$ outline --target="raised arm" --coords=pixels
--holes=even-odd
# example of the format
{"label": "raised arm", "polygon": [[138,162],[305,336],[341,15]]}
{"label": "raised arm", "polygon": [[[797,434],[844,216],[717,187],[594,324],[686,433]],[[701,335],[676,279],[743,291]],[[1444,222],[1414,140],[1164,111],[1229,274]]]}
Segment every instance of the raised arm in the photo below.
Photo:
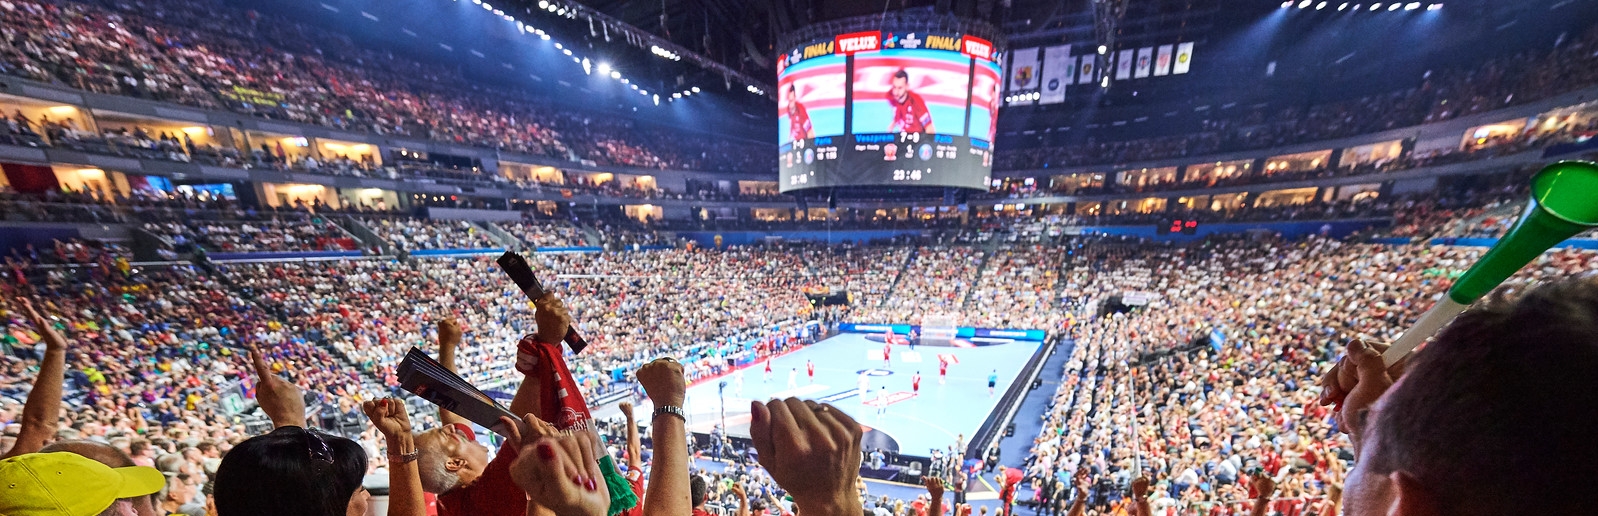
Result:
{"label": "raised arm", "polygon": [[686,440],[685,419],[679,415],[685,399],[686,387],[681,364],[670,358],[661,358],[643,366],[635,375],[656,408],[652,423],[652,438],[655,445],[650,478],[647,485],[642,512],[644,516],[681,516],[692,513],[690,494],[689,461],[686,447],[682,445]]}
{"label": "raised arm", "polygon": [[624,401],[619,404],[619,408],[625,417],[626,421],[627,441],[626,446],[628,471],[642,472],[641,440],[634,414],[634,407],[630,401]]}
{"label": "raised arm", "polygon": [[257,375],[256,400],[273,423],[274,428],[293,426],[305,428],[306,424],[305,414],[306,410],[302,391],[296,386],[280,378],[273,373],[258,349],[252,345],[249,355]]}
{"label": "raised arm", "polygon": [[930,499],[926,514],[929,516],[941,516],[943,513],[943,497],[945,490],[942,480],[933,476],[926,476],[924,479],[924,484],[928,492]]}
{"label": "raised arm", "polygon": [[749,500],[745,491],[741,484],[735,483],[732,486],[732,492],[738,499],[739,505],[736,516],[750,516]]}
{"label": "raised arm", "polygon": [[[442,367],[449,371],[458,373],[456,366],[456,351],[461,342],[462,333],[460,323],[455,317],[451,316],[438,321],[437,327],[439,350],[439,361]],[[446,425],[458,423],[467,423],[465,419],[439,406],[439,417],[441,422]]]}
{"label": "raised arm", "polygon": [[63,395],[66,341],[36,309],[28,298],[22,298],[21,303],[30,321],[46,342],[46,352],[40,365],[40,369],[24,406],[21,418],[21,428],[14,444],[0,459],[39,451],[57,432]]}
{"label": "raised arm", "polygon": [[1133,481],[1131,486],[1133,506],[1136,516],[1153,516],[1147,496],[1150,480],[1146,477],[1140,476]]}
{"label": "raised arm", "polygon": [[[535,320],[537,327],[535,337],[539,342],[560,345],[570,325],[570,317],[562,301],[554,293],[548,293],[535,301]],[[523,381],[512,399],[509,409],[514,414],[542,414],[540,381]],[[517,368],[522,371],[531,371],[532,367],[524,367],[519,362]],[[526,353],[518,354],[518,362],[526,359]]]}
{"label": "raised arm", "polygon": [[1251,485],[1255,492],[1255,496],[1251,510],[1251,516],[1264,516],[1268,514],[1269,506],[1276,488],[1276,482],[1267,473],[1261,473],[1253,476],[1251,480]]}
{"label": "raised arm", "polygon": [[426,508],[417,461],[418,454],[404,404],[393,398],[363,402],[362,410],[383,436],[386,442],[389,465],[390,488],[388,500],[388,516],[425,516]]}
{"label": "raised arm", "polygon": [[1087,500],[1090,494],[1090,487],[1092,480],[1086,468],[1081,468],[1073,475],[1072,486],[1077,493],[1068,511],[1067,516],[1084,516],[1087,504]]}

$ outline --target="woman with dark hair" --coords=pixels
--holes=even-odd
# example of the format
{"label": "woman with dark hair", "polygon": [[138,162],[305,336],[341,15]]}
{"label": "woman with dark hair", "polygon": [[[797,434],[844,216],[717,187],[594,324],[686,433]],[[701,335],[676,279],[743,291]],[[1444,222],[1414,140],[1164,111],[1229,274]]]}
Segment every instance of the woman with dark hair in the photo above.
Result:
{"label": "woman with dark hair", "polygon": [[311,516],[365,516],[370,496],[361,485],[367,466],[367,454],[359,444],[351,440],[306,429],[304,399],[300,389],[276,376],[257,349],[251,349],[250,356],[257,373],[257,400],[276,428],[267,434],[251,438],[235,446],[219,465],[214,483],[214,498],[218,516],[264,516],[288,514]]}
{"label": "woman with dark hair", "polygon": [[367,466],[367,455],[360,445],[349,439],[323,434],[297,426],[281,426],[270,433],[249,439],[233,448],[219,466],[214,487],[217,512],[221,516],[264,516],[288,514],[311,516],[365,516],[370,496],[361,485]]}

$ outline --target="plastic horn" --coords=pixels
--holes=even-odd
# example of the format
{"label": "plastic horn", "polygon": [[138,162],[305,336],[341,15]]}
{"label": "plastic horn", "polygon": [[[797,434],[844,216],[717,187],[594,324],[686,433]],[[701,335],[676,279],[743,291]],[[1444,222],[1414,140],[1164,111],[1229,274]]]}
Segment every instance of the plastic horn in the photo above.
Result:
{"label": "plastic horn", "polygon": [[1531,200],[1520,219],[1487,253],[1455,282],[1445,298],[1424,314],[1383,355],[1384,362],[1390,366],[1402,358],[1465,310],[1471,304],[1485,295],[1533,259],[1557,244],[1581,232],[1598,226],[1598,164],[1585,161],[1561,161],[1546,166],[1532,177]]}

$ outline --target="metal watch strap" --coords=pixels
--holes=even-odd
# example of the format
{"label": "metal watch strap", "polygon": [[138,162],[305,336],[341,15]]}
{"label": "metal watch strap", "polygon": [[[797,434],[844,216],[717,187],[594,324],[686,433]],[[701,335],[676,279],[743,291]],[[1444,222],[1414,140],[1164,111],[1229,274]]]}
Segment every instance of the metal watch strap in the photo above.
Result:
{"label": "metal watch strap", "polygon": [[663,414],[668,414],[677,417],[686,423],[686,417],[682,407],[669,405],[657,405],[653,413],[653,418],[657,418]]}
{"label": "metal watch strap", "polygon": [[413,462],[419,459],[420,453],[419,448],[408,453],[400,454],[389,453],[388,456],[391,463],[402,464]]}

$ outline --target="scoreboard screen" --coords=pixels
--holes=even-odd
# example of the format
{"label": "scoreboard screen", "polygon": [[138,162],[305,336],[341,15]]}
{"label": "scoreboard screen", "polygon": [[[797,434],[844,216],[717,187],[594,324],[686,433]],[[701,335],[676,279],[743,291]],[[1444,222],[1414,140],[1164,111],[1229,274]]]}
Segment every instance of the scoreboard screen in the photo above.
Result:
{"label": "scoreboard screen", "polygon": [[779,154],[780,192],[811,188],[868,185],[956,187],[986,190],[991,175],[992,151],[1002,74],[991,42],[970,36],[887,31],[838,35],[832,40],[811,43],[781,56],[778,63]]}

